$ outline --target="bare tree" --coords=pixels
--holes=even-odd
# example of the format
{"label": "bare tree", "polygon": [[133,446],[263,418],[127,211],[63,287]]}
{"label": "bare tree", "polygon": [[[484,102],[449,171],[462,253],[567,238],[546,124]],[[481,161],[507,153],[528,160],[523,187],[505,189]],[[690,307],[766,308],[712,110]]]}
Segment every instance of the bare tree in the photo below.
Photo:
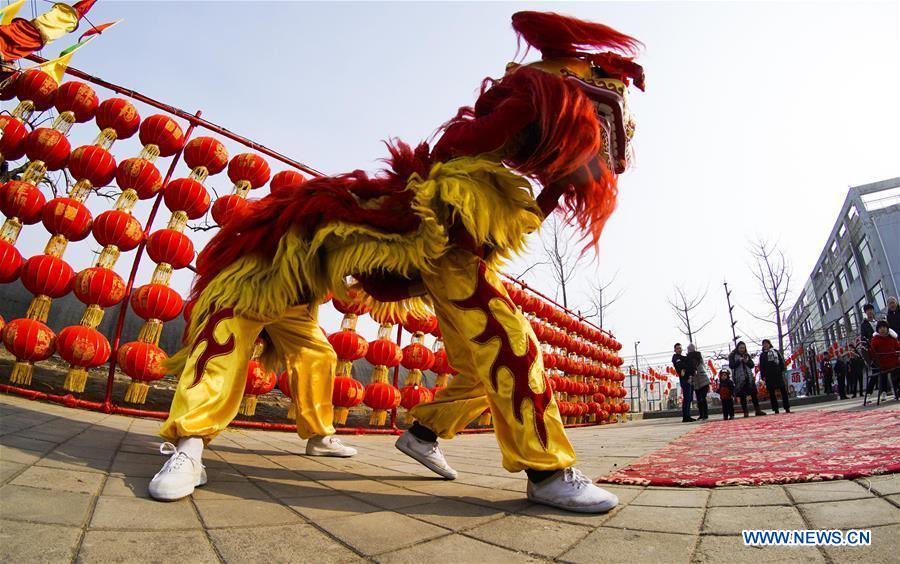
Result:
{"label": "bare tree", "polygon": [[564,219],[560,218],[557,214],[552,214],[544,223],[541,229],[540,238],[546,259],[545,263],[549,268],[556,284],[555,293],[555,299],[561,297],[561,302],[564,307],[569,308],[568,298],[571,285],[585,257],[580,253],[577,236],[572,233]]}
{"label": "bare tree", "polygon": [[609,307],[622,297],[624,290],[613,291],[611,288],[614,283],[618,273],[616,273],[605,283],[599,279],[595,282],[589,282],[590,292],[587,298],[592,308],[591,312],[585,315],[585,317],[598,319],[600,327],[604,327],[605,314]]}
{"label": "bare tree", "polygon": [[747,310],[755,319],[776,325],[779,352],[784,355],[784,342],[785,308],[790,291],[790,284],[792,273],[791,265],[777,244],[768,242],[764,239],[758,239],[752,243],[750,251],[755,263],[750,268],[759,285],[760,293],[765,299],[770,309],[767,316],[761,316]]}
{"label": "bare tree", "polygon": [[694,337],[702,330],[711,323],[712,318],[704,322],[699,323],[691,319],[697,315],[693,312],[701,305],[707,294],[707,290],[690,297],[682,286],[676,284],[675,289],[675,296],[668,299],[669,305],[679,322],[678,329],[687,337],[689,342],[694,343]]}

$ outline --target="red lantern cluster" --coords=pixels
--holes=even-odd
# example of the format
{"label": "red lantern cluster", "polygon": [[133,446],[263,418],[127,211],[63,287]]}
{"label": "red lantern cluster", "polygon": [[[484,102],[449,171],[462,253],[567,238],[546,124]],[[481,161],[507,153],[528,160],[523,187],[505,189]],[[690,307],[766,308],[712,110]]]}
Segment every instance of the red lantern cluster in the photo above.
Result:
{"label": "red lantern cluster", "polygon": [[507,283],[506,288],[512,302],[522,309],[529,319],[533,331],[539,342],[543,343],[543,359],[550,383],[560,405],[561,414],[569,425],[588,421],[603,422],[610,418],[599,411],[588,407],[591,402],[601,404],[604,412],[613,413],[622,408],[612,406],[610,395],[604,391],[602,402],[594,396],[601,390],[617,389],[616,396],[625,390],[620,386],[625,376],[618,371],[624,360],[617,354],[622,345],[608,333],[594,327],[511,283]]}

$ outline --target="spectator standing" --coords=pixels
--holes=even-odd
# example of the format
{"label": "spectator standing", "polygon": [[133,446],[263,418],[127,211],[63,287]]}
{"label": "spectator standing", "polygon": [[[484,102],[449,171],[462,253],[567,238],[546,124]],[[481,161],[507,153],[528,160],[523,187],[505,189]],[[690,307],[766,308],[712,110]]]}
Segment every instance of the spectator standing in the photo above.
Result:
{"label": "spectator standing", "polygon": [[811,396],[820,394],[820,390],[817,366],[815,362],[810,362],[807,377],[807,395]]}
{"label": "spectator standing", "polygon": [[721,369],[719,376],[719,393],[722,405],[723,415],[724,420],[734,419],[734,383],[730,377],[730,373],[728,369]]}
{"label": "spectator standing", "polygon": [[864,319],[861,325],[861,339],[868,348],[868,346],[873,335],[874,335],[877,322],[875,315],[875,307],[870,303],[864,305],[863,309],[864,315]]}
{"label": "spectator standing", "polygon": [[846,384],[848,372],[848,366],[842,355],[838,355],[835,360],[834,365],[834,375],[836,382],[838,394],[840,399],[847,399],[846,390]]}
{"label": "spectator standing", "polygon": [[[878,321],[876,331],[871,340],[871,348],[873,359],[877,364],[881,372],[881,390],[886,391],[888,377],[893,388],[895,400],[900,400],[900,342],[896,336],[891,334],[890,326],[887,321]],[[870,379],[870,386],[874,380]]]}
{"label": "spectator standing", "polygon": [[849,357],[849,368],[848,391],[853,396],[851,397],[856,398],[858,391],[861,395],[863,388],[863,377],[865,369],[865,362],[859,354],[855,350],[851,350]]}
{"label": "spectator standing", "polygon": [[767,414],[759,407],[757,388],[753,371],[755,365],[749,354],[745,343],[741,340],[738,344],[735,350],[730,353],[729,358],[729,366],[733,372],[735,391],[741,402],[744,417],[749,417],[747,402],[747,395],[751,397],[756,416],[762,416]]}
{"label": "spectator standing", "polygon": [[710,386],[709,376],[707,374],[702,355],[693,343],[688,345],[687,362],[691,365],[693,372],[691,384],[695,392],[697,401],[699,414],[698,419],[703,420],[708,420],[708,409],[707,396]]}
{"label": "spectator standing", "polygon": [[826,395],[833,393],[833,367],[830,353],[825,353],[822,367],[824,392]]}
{"label": "spectator standing", "polygon": [[892,296],[887,299],[887,308],[886,319],[891,330],[900,336],[900,306],[897,297]]}
{"label": "spectator standing", "polygon": [[682,353],[683,349],[680,343],[674,344],[674,353],[672,359],[672,364],[679,377],[680,386],[682,391],[682,422],[691,422],[696,421],[690,415],[693,392],[691,384],[692,371],[689,366],[687,359]]}
{"label": "spectator standing", "polygon": [[769,339],[762,340],[762,352],[760,355],[760,372],[764,380],[769,393],[772,408],[775,414],[780,413],[776,396],[776,391],[780,391],[783,405],[785,413],[790,413],[790,409],[787,388],[784,377],[785,369],[785,362],[780,352],[773,347]]}

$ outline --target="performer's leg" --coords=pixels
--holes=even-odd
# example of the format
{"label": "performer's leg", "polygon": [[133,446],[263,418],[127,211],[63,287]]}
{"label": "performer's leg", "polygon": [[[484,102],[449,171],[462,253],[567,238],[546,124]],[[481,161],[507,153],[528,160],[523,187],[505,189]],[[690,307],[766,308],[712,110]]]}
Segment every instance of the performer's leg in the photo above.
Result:
{"label": "performer's leg", "polygon": [[559,412],[546,379],[537,340],[529,323],[514,305],[497,277],[480,258],[464,251],[454,251],[442,257],[432,273],[423,273],[423,280],[435,306],[449,360],[460,372],[457,387],[450,387],[433,402],[416,406],[411,413],[422,425],[441,437],[450,438],[483,410],[484,402],[475,396],[481,388],[492,411],[495,433],[502,453],[504,469],[514,472],[524,470],[529,474],[528,496],[534,501],[576,511],[591,512],[606,512],[617,504],[615,496],[598,488],[572,467],[576,459],[574,451],[566,435]]}
{"label": "performer's leg", "polygon": [[238,412],[245,387],[248,364],[255,341],[263,327],[263,323],[239,317],[230,309],[222,309],[213,313],[195,340],[176,389],[168,418],[161,427],[160,434],[167,442],[161,448],[161,452],[172,456],[151,481],[149,490],[152,497],[163,500],[178,499],[192,493],[194,487],[206,483],[206,476],[201,463],[202,448],[231,422]]}
{"label": "performer's leg", "polygon": [[481,259],[464,251],[453,251],[442,258],[433,273],[422,276],[433,302],[451,364],[461,373],[454,380],[455,386],[448,387],[434,402],[417,406],[411,411],[414,417],[441,437],[450,438],[483,410],[485,403],[474,396],[481,391],[486,392],[487,403],[491,408],[496,436],[503,455],[503,466],[512,473],[528,468],[539,470],[558,470],[575,464],[575,454],[566,436],[556,403],[546,380],[536,338],[529,323],[509,299],[504,287]]}
{"label": "performer's leg", "polygon": [[280,320],[267,326],[266,329],[279,355],[284,358],[285,368],[289,376],[292,399],[296,413],[297,434],[307,441],[307,454],[326,456],[353,456],[357,450],[343,445],[334,437],[332,396],[337,356],[318,323],[316,306],[300,305],[288,309]]}

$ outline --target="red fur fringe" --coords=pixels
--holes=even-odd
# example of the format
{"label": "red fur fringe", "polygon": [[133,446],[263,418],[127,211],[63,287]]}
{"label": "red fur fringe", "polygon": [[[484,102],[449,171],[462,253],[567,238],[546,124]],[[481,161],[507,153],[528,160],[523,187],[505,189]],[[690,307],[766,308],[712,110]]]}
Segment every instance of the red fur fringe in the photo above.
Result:
{"label": "red fur fringe", "polygon": [[603,24],[588,22],[554,13],[544,12],[522,11],[512,15],[512,25],[520,39],[539,50],[546,56],[560,56],[584,49],[591,50],[614,50],[627,54],[635,54],[642,44],[637,40]]}

